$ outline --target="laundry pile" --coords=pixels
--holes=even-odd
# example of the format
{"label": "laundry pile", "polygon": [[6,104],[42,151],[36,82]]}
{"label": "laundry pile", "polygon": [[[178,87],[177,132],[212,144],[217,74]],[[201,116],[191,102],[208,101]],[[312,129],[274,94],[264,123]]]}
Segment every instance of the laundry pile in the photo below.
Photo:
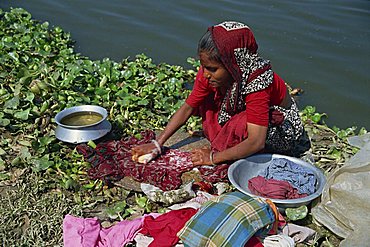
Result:
{"label": "laundry pile", "polygon": [[66,215],[63,222],[63,239],[65,247],[120,247],[132,244],[131,246],[178,246],[231,246],[246,246],[261,247],[284,246],[291,247],[300,242],[310,242],[315,234],[314,230],[285,222],[272,202],[254,198],[239,192],[231,192],[215,196],[199,190],[196,196],[190,200],[173,206],[173,208],[163,214],[155,213],[147,214],[132,220],[123,220],[108,228],[102,228],[97,218],[82,218]]}
{"label": "laundry pile", "polygon": [[271,163],[258,175],[248,180],[248,188],[253,194],[274,199],[295,199],[305,197],[314,193],[318,181],[313,171],[284,158],[272,159]]}
{"label": "laundry pile", "polygon": [[[109,141],[98,144],[95,149],[83,144],[77,146],[77,151],[84,156],[85,160],[91,164],[87,174],[93,179],[100,179],[108,183],[128,176],[139,182],[143,192],[150,201],[161,203],[167,210],[164,214],[154,213],[146,214],[132,220],[123,220],[108,228],[103,228],[98,218],[80,218],[70,215],[66,215],[63,222],[63,239],[65,247],[82,247],[163,246],[218,246],[249,246],[260,247],[285,246],[289,247],[301,242],[310,243],[316,232],[308,228],[287,224],[272,201],[247,195],[243,193],[228,188],[227,177],[228,164],[213,166],[194,167],[190,159],[190,153],[174,149],[166,149],[160,156],[146,164],[137,163],[132,160],[131,153],[131,148],[137,145],[148,143],[156,137],[153,131],[146,131],[141,133],[141,138],[131,137],[127,139]],[[317,183],[307,171],[302,171],[287,160],[276,160],[259,176],[250,180],[249,184],[258,195],[266,195],[271,198],[276,195],[269,194],[268,190],[274,193],[295,198],[307,195],[312,192],[309,187]],[[198,182],[191,181],[186,184],[182,184],[181,175],[196,168],[204,181]],[[279,190],[276,189],[276,181],[279,181]],[[282,185],[282,180],[289,185]],[[297,173],[305,175],[300,177]]]}

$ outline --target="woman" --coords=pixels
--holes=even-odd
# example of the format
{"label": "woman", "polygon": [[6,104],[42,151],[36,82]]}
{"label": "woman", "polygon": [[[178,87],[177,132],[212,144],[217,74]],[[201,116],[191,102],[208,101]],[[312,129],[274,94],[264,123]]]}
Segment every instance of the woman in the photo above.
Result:
{"label": "woman", "polygon": [[[240,159],[259,152],[278,153],[297,156],[308,149],[310,145],[305,138],[304,131],[296,104],[288,92],[288,88],[282,79],[272,71],[270,62],[260,57],[257,52],[258,47],[253,34],[249,27],[241,23],[235,22],[224,22],[218,25],[210,27],[201,39],[198,45],[198,53],[201,65],[196,77],[192,92],[181,107],[172,117],[165,129],[153,143],[137,146],[132,149],[133,159],[138,161],[140,156],[150,153],[153,158],[160,153],[161,147],[171,135],[175,133],[189,118],[193,114],[198,114],[202,117],[203,131],[206,137],[211,142],[211,149],[205,148],[193,150],[191,156],[192,162],[196,165],[212,165]],[[302,142],[304,149],[300,149]]]}

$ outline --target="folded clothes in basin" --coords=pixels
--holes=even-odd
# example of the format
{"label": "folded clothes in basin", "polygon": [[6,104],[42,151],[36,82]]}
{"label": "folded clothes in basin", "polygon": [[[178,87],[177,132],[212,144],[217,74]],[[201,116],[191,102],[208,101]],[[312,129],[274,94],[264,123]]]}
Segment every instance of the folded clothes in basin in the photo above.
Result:
{"label": "folded clothes in basin", "polygon": [[297,189],[292,186],[289,182],[273,179],[267,179],[261,176],[257,176],[248,180],[248,188],[253,194],[264,197],[275,199],[295,199],[305,197],[308,195],[306,194],[300,194]]}
{"label": "folded clothes in basin", "polygon": [[263,171],[259,175],[267,179],[273,179],[277,180],[286,181],[290,183],[293,187],[297,189],[300,194],[305,194],[310,195],[314,193],[316,189],[317,179],[313,171],[308,168],[304,167],[289,160],[284,158],[277,158],[272,160],[270,165]]}

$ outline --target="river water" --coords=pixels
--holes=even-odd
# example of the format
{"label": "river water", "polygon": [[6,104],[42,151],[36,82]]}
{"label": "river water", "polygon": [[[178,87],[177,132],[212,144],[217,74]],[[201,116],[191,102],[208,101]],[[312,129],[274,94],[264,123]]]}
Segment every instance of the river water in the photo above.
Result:
{"label": "river water", "polygon": [[353,126],[365,127],[370,131],[370,0],[305,1],[285,0],[280,1],[264,0],[226,0],[222,1],[202,0],[173,1],[169,0],[111,0],[107,1],[95,0],[0,0],[0,8],[7,11],[11,7],[23,7],[36,19],[49,22],[52,26],[59,26],[71,34],[76,43],[75,47],[76,51],[94,60],[107,57],[118,62],[127,57],[133,57],[137,54],[144,53],[152,58],[157,63],[162,62],[190,67],[185,60],[189,57],[196,57],[197,42],[208,26],[227,20],[234,20],[246,23],[253,30],[258,43],[260,55],[271,61],[275,71],[293,87],[298,87],[304,90],[304,94],[300,97],[299,105],[301,109],[306,105],[315,105],[318,112],[325,112],[328,116],[324,121],[330,126],[345,128]]}

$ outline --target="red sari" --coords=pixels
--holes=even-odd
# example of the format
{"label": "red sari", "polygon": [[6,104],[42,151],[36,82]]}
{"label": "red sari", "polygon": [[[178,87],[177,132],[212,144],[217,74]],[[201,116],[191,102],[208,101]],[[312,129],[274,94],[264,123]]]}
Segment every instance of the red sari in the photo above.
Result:
{"label": "red sari", "polygon": [[274,74],[274,81],[269,87],[263,90],[249,94],[245,97],[245,102],[248,106],[245,110],[235,114],[223,125],[219,124],[218,117],[223,97],[215,88],[209,86],[208,81],[203,75],[203,70],[201,67],[197,75],[192,93],[191,93],[185,102],[197,110],[197,114],[202,117],[203,131],[206,137],[211,143],[212,148],[217,151],[222,151],[236,145],[244,140],[248,137],[247,126],[247,122],[267,127],[269,123],[269,110],[271,105],[279,105],[285,96],[286,92],[286,86],[283,80],[276,74]]}

